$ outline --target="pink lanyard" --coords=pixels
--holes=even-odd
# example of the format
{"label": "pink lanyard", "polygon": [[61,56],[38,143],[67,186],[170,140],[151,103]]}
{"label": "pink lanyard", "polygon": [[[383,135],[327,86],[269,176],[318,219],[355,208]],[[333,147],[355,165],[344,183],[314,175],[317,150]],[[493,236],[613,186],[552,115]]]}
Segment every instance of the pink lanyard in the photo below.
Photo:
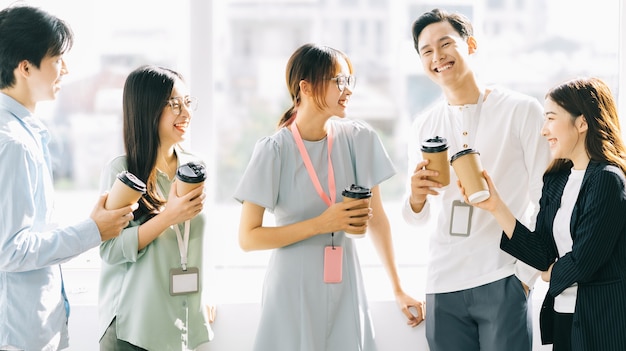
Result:
{"label": "pink lanyard", "polygon": [[327,132],[328,148],[327,146],[328,156],[328,188],[330,193],[329,197],[323,190],[318,177],[312,164],[302,138],[294,121],[291,125],[290,128],[294,137],[296,144],[303,159],[304,164],[315,187],[317,192],[324,202],[329,206],[335,203],[336,195],[334,172],[331,158],[332,144],[333,142],[330,125]]}

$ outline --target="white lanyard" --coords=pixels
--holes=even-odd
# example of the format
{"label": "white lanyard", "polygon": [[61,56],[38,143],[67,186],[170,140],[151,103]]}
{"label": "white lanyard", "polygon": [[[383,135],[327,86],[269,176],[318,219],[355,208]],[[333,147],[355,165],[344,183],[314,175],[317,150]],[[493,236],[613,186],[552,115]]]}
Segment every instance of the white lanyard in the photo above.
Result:
{"label": "white lanyard", "polygon": [[[184,235],[180,232],[179,224],[177,224],[170,226],[175,232],[177,237],[177,242],[179,250],[181,260],[181,264],[183,271],[187,270],[188,249],[190,230],[190,220],[186,220],[184,223]],[[157,190],[159,194],[162,198],[165,198],[160,188],[157,185]]]}
{"label": "white lanyard", "polygon": [[184,272],[187,268],[188,246],[189,242],[190,224],[190,220],[186,220],[184,223],[184,236],[181,236],[181,233],[178,224],[172,226],[176,233],[177,237],[177,241],[179,249],[181,260],[181,265]]}

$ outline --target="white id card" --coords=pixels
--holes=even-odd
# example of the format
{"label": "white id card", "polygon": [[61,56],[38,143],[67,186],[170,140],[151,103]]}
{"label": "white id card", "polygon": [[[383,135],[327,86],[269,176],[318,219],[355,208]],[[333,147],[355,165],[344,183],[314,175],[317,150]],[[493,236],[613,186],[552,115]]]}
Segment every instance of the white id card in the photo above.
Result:
{"label": "white id card", "polygon": [[178,295],[187,294],[198,292],[199,288],[199,272],[198,268],[194,267],[188,267],[186,271],[181,268],[174,268],[170,269],[170,295],[174,296]]}
{"label": "white id card", "polygon": [[452,204],[450,231],[450,235],[459,236],[469,236],[471,228],[471,220],[474,207],[462,201],[454,200]]}

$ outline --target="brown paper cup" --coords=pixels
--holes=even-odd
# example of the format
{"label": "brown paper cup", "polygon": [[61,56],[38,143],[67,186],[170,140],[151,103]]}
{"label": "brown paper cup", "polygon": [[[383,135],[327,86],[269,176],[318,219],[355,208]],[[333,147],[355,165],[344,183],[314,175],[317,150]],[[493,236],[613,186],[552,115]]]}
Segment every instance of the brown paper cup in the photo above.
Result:
{"label": "brown paper cup", "polygon": [[429,163],[425,168],[429,170],[439,171],[439,175],[435,177],[428,177],[428,179],[439,183],[443,186],[446,186],[450,184],[450,164],[448,158],[448,148],[447,139],[436,136],[435,138],[427,139],[422,142],[421,150],[423,159],[428,159]]}
{"label": "brown paper cup", "polygon": [[[364,187],[356,185],[352,185],[342,191],[343,201],[348,202],[363,199],[371,199],[371,192],[369,188]],[[361,230],[359,231],[356,230],[352,231],[345,231],[346,238],[347,237],[356,239],[365,237],[366,230]],[[354,207],[350,210],[354,209],[369,208],[369,200],[364,206]],[[367,223],[368,217],[366,214],[363,219],[363,223]],[[360,217],[359,215],[354,217]]]}
{"label": "brown paper cup", "polygon": [[127,206],[129,206],[137,202],[145,192],[146,188],[145,184],[130,172],[124,171],[117,175],[117,177],[107,197],[105,204],[105,208],[110,210],[113,209],[118,209]]}
{"label": "brown paper cup", "polygon": [[466,149],[457,153],[451,158],[450,162],[467,195],[468,199],[470,203],[477,203],[485,200],[489,198],[490,194],[488,190],[488,184],[482,174],[483,170],[478,151],[471,149]]}
{"label": "brown paper cup", "polygon": [[203,184],[206,178],[206,170],[203,164],[195,162],[190,162],[180,166],[177,170],[176,177],[176,192],[179,197],[185,195],[189,192]]}

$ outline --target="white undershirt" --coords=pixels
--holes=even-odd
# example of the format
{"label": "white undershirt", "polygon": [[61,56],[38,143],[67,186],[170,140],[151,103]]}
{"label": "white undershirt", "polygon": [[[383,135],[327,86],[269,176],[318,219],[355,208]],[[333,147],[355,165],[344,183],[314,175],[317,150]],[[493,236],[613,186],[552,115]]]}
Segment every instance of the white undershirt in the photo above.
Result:
{"label": "white undershirt", "polygon": [[[566,253],[571,252],[573,244],[570,229],[572,213],[578,197],[585,172],[585,170],[576,170],[572,169],[566,185],[563,192],[561,200],[561,205],[556,214],[553,224],[553,233],[558,251],[559,257],[563,257]],[[577,282],[555,297],[554,311],[562,313],[573,313],[575,308],[577,289]]]}

